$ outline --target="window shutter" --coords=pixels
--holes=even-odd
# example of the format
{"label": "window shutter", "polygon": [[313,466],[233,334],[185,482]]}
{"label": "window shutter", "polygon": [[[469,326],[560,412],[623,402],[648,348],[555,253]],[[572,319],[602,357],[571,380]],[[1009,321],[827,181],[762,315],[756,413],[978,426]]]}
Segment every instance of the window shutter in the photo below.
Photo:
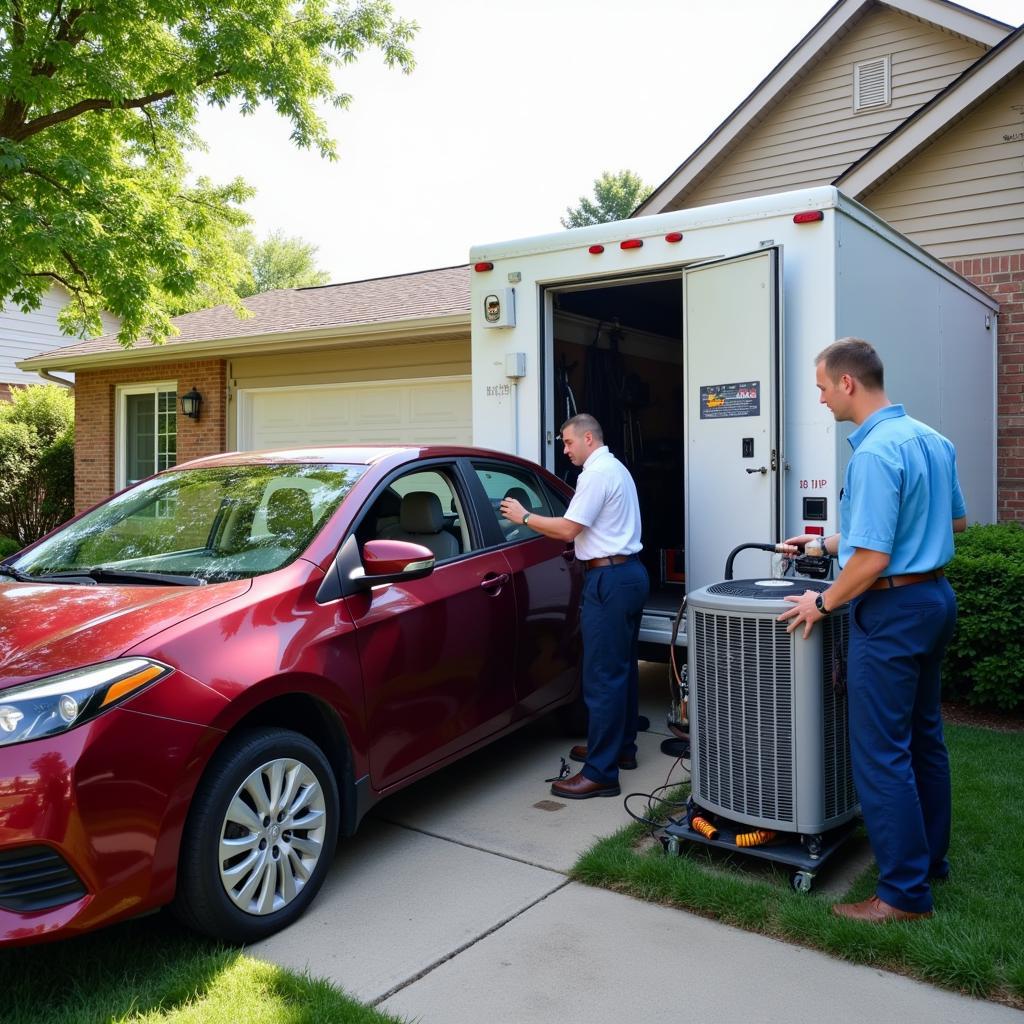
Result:
{"label": "window shutter", "polygon": [[854,111],[890,105],[891,97],[890,56],[884,56],[854,64]]}

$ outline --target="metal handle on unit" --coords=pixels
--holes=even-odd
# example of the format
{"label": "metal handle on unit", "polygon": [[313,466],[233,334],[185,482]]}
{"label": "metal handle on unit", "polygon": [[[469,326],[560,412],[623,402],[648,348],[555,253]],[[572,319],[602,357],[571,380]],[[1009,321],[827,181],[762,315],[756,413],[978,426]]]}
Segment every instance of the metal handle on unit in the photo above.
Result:
{"label": "metal handle on unit", "polygon": [[766,466],[762,466],[756,469],[748,468],[744,471],[748,474],[760,473],[761,474],[767,474],[768,470]]}

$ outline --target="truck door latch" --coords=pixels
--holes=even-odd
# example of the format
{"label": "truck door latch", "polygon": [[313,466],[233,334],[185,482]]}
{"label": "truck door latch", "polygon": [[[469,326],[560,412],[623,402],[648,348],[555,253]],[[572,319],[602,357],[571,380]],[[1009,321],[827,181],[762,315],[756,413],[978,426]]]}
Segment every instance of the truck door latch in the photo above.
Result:
{"label": "truck door latch", "polygon": [[748,474],[760,473],[761,474],[767,474],[768,470],[766,466],[762,466],[756,469],[752,468],[748,468],[744,471]]}

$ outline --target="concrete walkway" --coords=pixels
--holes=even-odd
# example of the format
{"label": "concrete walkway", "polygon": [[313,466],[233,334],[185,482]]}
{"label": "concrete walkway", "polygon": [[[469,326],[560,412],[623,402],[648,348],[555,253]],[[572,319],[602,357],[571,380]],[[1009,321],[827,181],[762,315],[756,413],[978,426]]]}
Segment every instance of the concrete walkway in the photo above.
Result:
{"label": "concrete walkway", "polygon": [[[552,798],[543,779],[555,775],[568,745],[549,722],[541,722],[497,743],[379,805],[354,839],[344,844],[313,908],[293,927],[249,949],[252,955],[329,979],[360,999],[423,1024],[543,1024],[580,1020],[590,1024],[702,1020],[751,1024],[790,1024],[827,1018],[830,1024],[946,1024],[1024,1021],[1018,1011],[954,995],[880,970],[853,965],[688,914],[568,881],[566,872],[597,837],[609,835],[628,821],[621,798],[566,802]],[[640,737],[639,770],[622,773],[623,795],[686,779],[681,765],[661,753],[668,690],[665,666],[642,666],[642,709],[652,720],[652,732]],[[854,850],[846,864],[831,865],[819,877],[821,887],[841,889],[863,864],[863,851]]]}

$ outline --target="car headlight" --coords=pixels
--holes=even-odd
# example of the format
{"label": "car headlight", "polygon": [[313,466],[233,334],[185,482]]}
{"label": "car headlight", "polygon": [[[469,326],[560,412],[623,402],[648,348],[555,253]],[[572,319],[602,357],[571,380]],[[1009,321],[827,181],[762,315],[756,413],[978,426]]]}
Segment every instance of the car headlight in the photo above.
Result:
{"label": "car headlight", "polygon": [[83,668],[23,684],[0,692],[0,747],[43,738],[67,731],[93,718],[172,672],[170,667],[150,659],[137,657],[116,660]]}

